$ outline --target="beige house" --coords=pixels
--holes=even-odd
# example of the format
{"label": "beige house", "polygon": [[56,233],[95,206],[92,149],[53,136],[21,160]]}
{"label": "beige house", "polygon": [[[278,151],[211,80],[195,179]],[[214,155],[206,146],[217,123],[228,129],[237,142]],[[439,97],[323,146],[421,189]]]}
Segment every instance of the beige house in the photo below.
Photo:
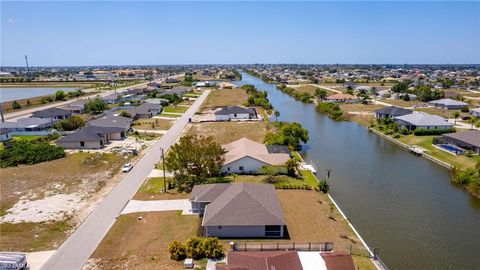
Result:
{"label": "beige house", "polygon": [[251,140],[247,138],[243,138],[223,146],[226,152],[225,157],[225,161],[221,170],[222,173],[242,173],[240,174],[257,173],[264,166],[283,166],[291,158],[289,149],[285,146],[275,145],[265,145]]}
{"label": "beige house", "polygon": [[222,83],[218,83],[217,86],[220,89],[231,89],[238,88],[238,86],[232,83],[226,82],[220,82]]}

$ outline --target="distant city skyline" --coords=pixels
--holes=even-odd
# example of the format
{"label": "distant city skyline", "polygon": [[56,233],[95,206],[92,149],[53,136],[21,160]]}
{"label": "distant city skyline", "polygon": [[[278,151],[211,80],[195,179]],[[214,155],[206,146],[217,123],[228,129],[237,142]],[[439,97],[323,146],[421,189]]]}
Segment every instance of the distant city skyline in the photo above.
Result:
{"label": "distant city skyline", "polygon": [[258,63],[279,64],[480,64],[480,2],[237,2],[21,2],[1,1],[1,66],[25,66],[24,55],[28,54],[30,66],[135,65],[216,64],[251,64]]}

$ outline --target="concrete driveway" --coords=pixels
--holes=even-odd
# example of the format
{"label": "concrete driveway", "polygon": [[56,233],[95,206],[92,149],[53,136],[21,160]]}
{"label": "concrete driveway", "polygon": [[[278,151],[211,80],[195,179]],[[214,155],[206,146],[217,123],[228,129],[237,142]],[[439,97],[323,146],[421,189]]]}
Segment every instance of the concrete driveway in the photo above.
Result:
{"label": "concrete driveway", "polygon": [[148,212],[171,211],[177,211],[181,210],[183,215],[193,214],[191,204],[188,199],[179,199],[177,200],[166,200],[146,201],[130,200],[126,206],[122,211],[121,214],[126,214],[140,212]]}

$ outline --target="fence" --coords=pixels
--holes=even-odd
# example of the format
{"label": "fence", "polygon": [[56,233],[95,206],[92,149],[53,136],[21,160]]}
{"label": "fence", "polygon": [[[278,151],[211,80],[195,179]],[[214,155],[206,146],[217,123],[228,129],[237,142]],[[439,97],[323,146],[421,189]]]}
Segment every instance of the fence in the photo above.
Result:
{"label": "fence", "polygon": [[274,243],[270,242],[262,243],[245,242],[243,243],[233,243],[233,251],[274,251],[285,250],[308,251],[333,251],[333,243],[329,242],[323,243],[279,243],[281,242]]}

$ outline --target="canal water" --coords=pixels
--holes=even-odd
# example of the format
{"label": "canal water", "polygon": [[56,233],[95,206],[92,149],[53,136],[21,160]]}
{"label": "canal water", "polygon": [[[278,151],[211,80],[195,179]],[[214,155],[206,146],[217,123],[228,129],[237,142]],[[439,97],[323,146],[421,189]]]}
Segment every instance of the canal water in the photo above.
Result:
{"label": "canal water", "polygon": [[32,98],[42,96],[55,94],[56,91],[61,90],[67,92],[75,90],[79,88],[44,88],[38,87],[40,88],[0,88],[0,102],[4,102],[23,99]]}
{"label": "canal water", "polygon": [[275,109],[280,112],[279,120],[299,122],[309,130],[310,140],[304,147],[304,159],[317,165],[318,177],[325,178],[325,169],[331,169],[330,185],[331,194],[370,247],[378,247],[380,256],[390,269],[480,269],[480,201],[450,183],[449,170],[425,159],[414,156],[401,147],[369,132],[366,128],[352,122],[337,122],[315,111],[315,105],[302,103],[276,89],[275,85],[266,83],[258,78],[242,72],[243,79],[238,84],[253,84],[259,89],[267,91],[269,98]]}

